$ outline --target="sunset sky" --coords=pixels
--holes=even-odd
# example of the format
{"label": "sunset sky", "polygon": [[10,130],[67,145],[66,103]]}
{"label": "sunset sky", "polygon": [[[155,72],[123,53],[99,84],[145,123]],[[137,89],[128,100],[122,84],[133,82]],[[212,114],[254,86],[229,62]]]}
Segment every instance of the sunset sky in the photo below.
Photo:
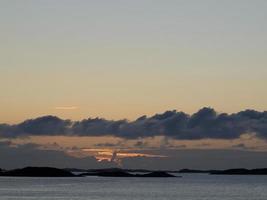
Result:
{"label": "sunset sky", "polygon": [[133,168],[145,168],[174,169],[186,167],[197,168],[258,167],[267,166],[267,111],[267,58],[267,0],[202,0],[166,0],[111,0],[96,1],[70,0],[0,0],[0,7],[0,147],[0,160],[8,160],[2,167],[13,168],[19,165],[42,165],[85,168],[119,166]]}

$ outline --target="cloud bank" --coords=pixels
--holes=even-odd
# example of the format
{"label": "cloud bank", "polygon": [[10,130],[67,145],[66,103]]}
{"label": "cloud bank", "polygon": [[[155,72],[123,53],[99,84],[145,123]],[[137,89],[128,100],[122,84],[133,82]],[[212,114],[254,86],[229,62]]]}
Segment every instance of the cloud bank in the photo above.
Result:
{"label": "cloud bank", "polygon": [[71,156],[60,150],[53,150],[43,149],[39,146],[35,144],[24,144],[15,146],[11,142],[5,141],[0,141],[0,157],[1,163],[0,168],[7,169],[21,168],[28,166],[44,166],[64,168],[75,168],[90,169],[103,168],[118,167],[138,169],[167,170],[176,170],[184,168],[203,169],[215,169],[238,168],[242,167],[249,168],[262,168],[267,166],[267,156],[266,152],[261,152],[242,150],[218,150],[214,149],[208,150],[167,150],[169,149],[161,150],[142,150],[130,152],[137,155],[141,154],[166,155],[167,157],[155,156],[157,157],[137,156],[125,157],[121,158],[121,164],[119,167],[115,162],[104,160],[99,162],[94,156],[89,156],[81,158]]}
{"label": "cloud bank", "polygon": [[185,139],[189,140],[206,139],[234,139],[238,138],[243,134],[252,133],[259,138],[267,139],[267,111],[261,112],[253,110],[247,110],[232,114],[222,113],[217,113],[214,109],[206,107],[191,115],[174,110],[165,112],[160,114],[156,114],[150,117],[144,116],[140,117],[134,121],[120,120],[109,120],[102,118],[90,118],[79,121],[64,120],[54,116],[46,116],[27,120],[21,123],[13,125],[7,124],[0,124],[0,137],[5,138],[9,138],[33,136],[113,136],[128,139],[144,138],[158,136],[164,136],[175,139]]}
{"label": "cloud bank", "polygon": [[92,168],[102,168],[117,167],[116,163],[105,160],[100,162],[93,156],[89,156],[81,158],[74,157],[67,154],[64,151],[58,150],[41,149],[42,146],[35,144],[30,143],[28,144],[15,145],[10,142],[6,141],[0,141],[0,157],[1,163],[0,168],[9,169],[26,167],[27,166],[44,166],[64,168],[85,168],[83,169]]}

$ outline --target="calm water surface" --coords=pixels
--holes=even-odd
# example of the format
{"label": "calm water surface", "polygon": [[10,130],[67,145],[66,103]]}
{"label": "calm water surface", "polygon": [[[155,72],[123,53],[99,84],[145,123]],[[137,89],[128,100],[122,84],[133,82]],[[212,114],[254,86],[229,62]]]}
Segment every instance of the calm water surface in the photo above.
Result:
{"label": "calm water surface", "polygon": [[206,200],[267,200],[267,176],[216,176],[201,174],[186,174],[181,178],[111,178],[101,177],[57,178],[26,178],[4,177],[0,177],[0,200],[19,200],[23,199],[32,200],[57,200],[61,199],[68,200],[131,200]]}

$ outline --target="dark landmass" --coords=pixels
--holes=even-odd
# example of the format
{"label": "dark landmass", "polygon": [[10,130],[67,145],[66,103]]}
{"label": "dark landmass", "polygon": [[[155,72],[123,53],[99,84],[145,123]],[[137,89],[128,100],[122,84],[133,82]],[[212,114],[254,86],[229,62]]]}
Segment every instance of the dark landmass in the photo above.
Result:
{"label": "dark landmass", "polygon": [[136,174],[130,173],[126,171],[122,170],[110,170],[106,171],[100,170],[102,171],[94,172],[90,172],[81,174],[81,176],[93,176],[110,177],[178,177],[163,171],[156,171],[143,174]]}
{"label": "dark landmass", "polygon": [[9,176],[26,177],[74,177],[76,176],[72,173],[68,171],[60,169],[48,167],[27,167],[25,168],[12,170],[6,171],[2,171],[0,172],[0,176]]}
{"label": "dark landmass", "polygon": [[71,172],[79,172],[84,173],[88,171],[86,169],[72,168],[63,168],[63,170]]}
{"label": "dark landmass", "polygon": [[179,173],[204,173],[214,175],[267,175],[267,168],[255,169],[248,169],[242,168],[238,168],[236,169],[218,170],[199,170],[187,169],[183,169],[179,170]]}
{"label": "dark landmass", "polygon": [[[103,169],[90,169],[86,170],[76,169],[68,169],[68,170],[80,172],[86,172],[81,175],[90,176],[104,176],[123,177],[145,177],[143,173],[150,174],[150,173],[159,172],[159,170],[155,170],[137,169],[131,169],[111,168],[107,168]],[[208,170],[188,169],[183,169],[175,171],[167,170],[162,171],[162,172],[169,173],[189,173],[193,174],[202,173],[214,175],[263,175],[267,175],[267,168],[255,169],[248,169],[240,168],[238,169],[217,170]],[[142,173],[141,175],[135,173]]]}
{"label": "dark landmass", "polygon": [[97,173],[112,172],[130,172],[126,169],[116,168],[104,168],[102,169],[88,169],[87,172],[90,173]]}
{"label": "dark landmass", "polygon": [[[157,170],[153,170],[139,169],[125,169],[125,171],[130,172],[137,172],[144,173],[148,173],[156,171],[159,171]],[[170,171],[166,171],[164,172],[168,172]]]}
{"label": "dark landmass", "polygon": [[84,169],[70,168],[65,168],[65,170],[72,172],[81,172],[94,173],[107,172],[111,172],[122,171],[132,173],[149,173],[153,172],[162,171],[169,173],[179,173],[179,171],[165,170],[155,170],[139,169],[131,169],[115,168],[111,168],[95,169],[86,169],[88,170]]}
{"label": "dark landmass", "polygon": [[219,171],[215,171],[210,173],[210,174],[215,175],[267,175],[267,168],[255,169],[249,169],[239,168],[237,169],[231,169]]}
{"label": "dark landmass", "polygon": [[179,173],[200,173],[211,174],[216,173],[222,171],[220,170],[202,170],[188,169],[182,169],[177,172]]}
{"label": "dark landmass", "polygon": [[179,173],[210,173],[211,170],[202,170],[188,169],[182,169],[177,172]]}
{"label": "dark landmass", "polygon": [[[155,170],[139,169],[131,169],[115,168],[111,168],[95,169],[86,169],[88,170],[82,169],[70,168],[66,168],[65,170],[73,172],[86,172],[90,173],[107,172],[121,171],[130,172],[134,172],[147,173],[157,171],[159,170]],[[165,171],[168,172],[172,172],[170,171]]]}
{"label": "dark landmass", "polygon": [[139,174],[135,175],[138,177],[182,177],[180,176],[176,176],[163,171],[157,171],[153,172],[140,175],[141,174],[137,175]]}
{"label": "dark landmass", "polygon": [[96,176],[111,177],[134,177],[134,175],[124,171],[102,171],[100,172],[91,172],[80,174],[83,176]]}
{"label": "dark landmass", "polygon": [[[91,176],[114,177],[182,177],[180,176],[176,176],[170,173],[204,173],[214,175],[267,175],[267,168],[253,169],[248,169],[242,168],[222,170],[204,170],[186,169],[182,169],[178,171],[156,171],[140,169],[122,169],[118,168],[96,169],[90,169],[88,170],[71,168],[63,169],[54,168],[50,167],[26,167],[21,169],[8,170],[4,170],[0,168],[0,176],[7,176],[30,177],[72,177]],[[80,174],[78,175],[73,174],[72,172],[80,172]]]}
{"label": "dark landmass", "polygon": [[[10,170],[3,171],[2,169],[0,172],[0,176],[4,176],[25,177],[71,177],[92,176],[113,177],[177,177],[175,176],[163,171],[155,171],[143,174],[134,174],[118,168],[102,169],[88,170],[89,172],[78,174],[80,175],[74,175],[72,172],[65,169],[61,169],[48,167],[26,167],[26,168]],[[75,171],[84,172],[84,170],[70,169]]]}

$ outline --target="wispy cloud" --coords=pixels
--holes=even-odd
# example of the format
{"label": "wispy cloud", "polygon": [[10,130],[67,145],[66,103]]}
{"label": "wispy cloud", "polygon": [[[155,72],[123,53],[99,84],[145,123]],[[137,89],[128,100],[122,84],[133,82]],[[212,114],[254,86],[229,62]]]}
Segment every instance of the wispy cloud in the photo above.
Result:
{"label": "wispy cloud", "polygon": [[87,148],[82,148],[81,151],[89,153],[89,155],[94,156],[97,160],[101,161],[102,160],[108,160],[112,162],[116,162],[116,163],[120,164],[121,160],[121,159],[125,158],[138,157],[157,158],[165,158],[169,156],[164,155],[147,153],[133,152],[125,150],[116,150],[104,148],[103,149]]}

